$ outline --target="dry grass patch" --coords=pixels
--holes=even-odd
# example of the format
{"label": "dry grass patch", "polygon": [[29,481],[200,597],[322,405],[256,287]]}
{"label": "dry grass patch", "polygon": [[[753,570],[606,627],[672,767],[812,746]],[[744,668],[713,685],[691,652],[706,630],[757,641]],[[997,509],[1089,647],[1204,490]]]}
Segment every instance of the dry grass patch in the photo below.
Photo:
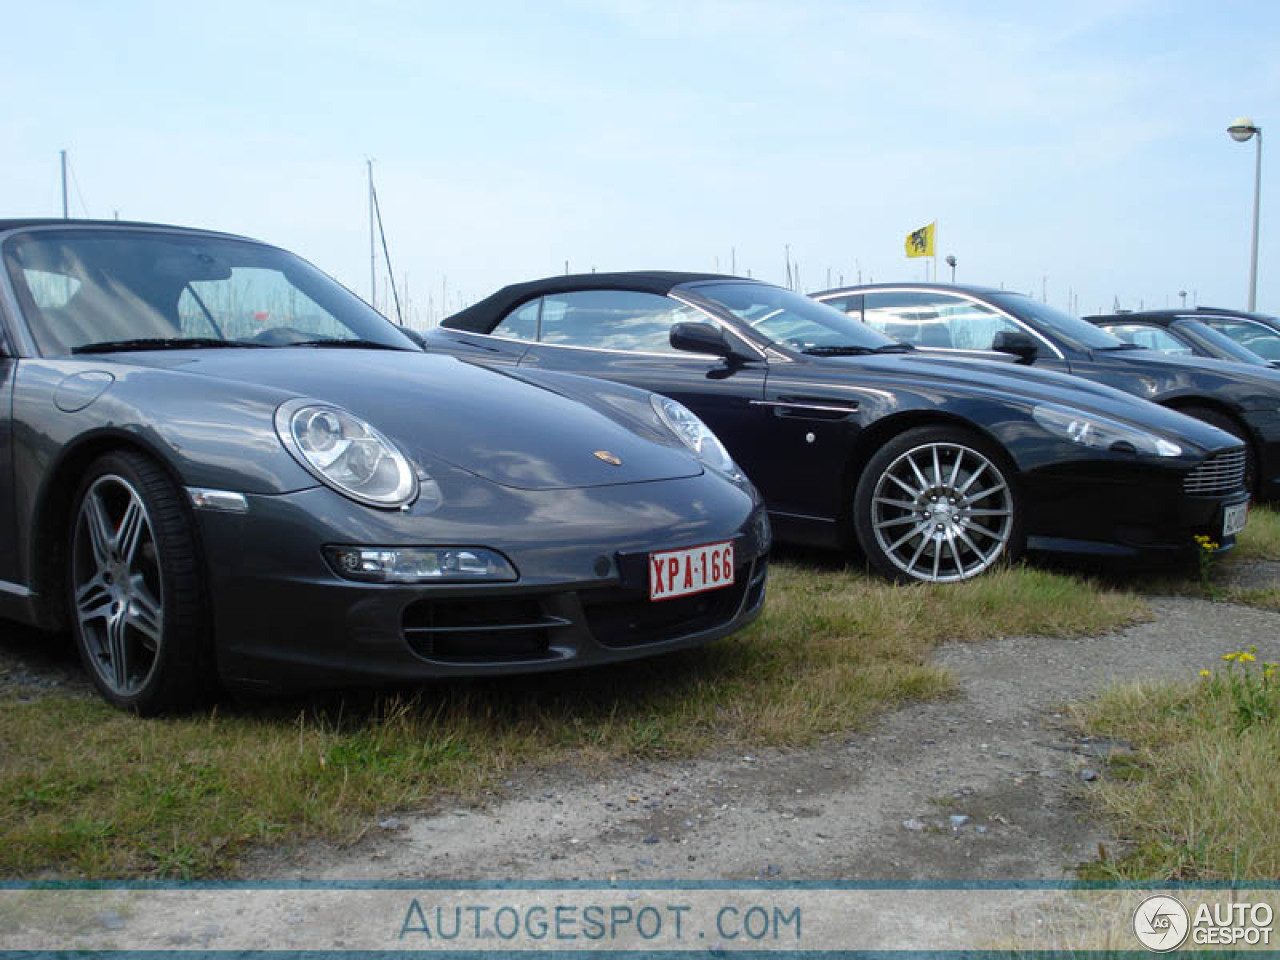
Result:
{"label": "dry grass patch", "polygon": [[217,876],[234,870],[237,857],[249,844],[314,837],[351,841],[378,812],[425,807],[443,796],[476,797],[514,770],[568,762],[582,766],[640,757],[663,757],[750,746],[798,746],[851,728],[897,703],[947,696],[953,681],[927,658],[938,642],[1018,634],[1081,634],[1116,628],[1145,614],[1139,599],[1074,578],[1023,568],[999,570],[974,582],[950,587],[896,587],[851,571],[792,562],[776,564],[766,614],[748,632],[698,650],[618,667],[549,676],[432,685],[412,691],[250,707],[226,705],[209,715],[142,721],[92,701],[54,692],[32,700],[0,699],[0,875]]}
{"label": "dry grass patch", "polygon": [[1119,861],[1088,865],[1084,872],[1093,880],[1271,880],[1280,875],[1280,833],[1274,824],[1280,806],[1280,686],[1260,663],[1223,663],[1208,675],[1185,683],[1129,685],[1112,690],[1095,703],[1075,709],[1079,724],[1091,734],[1130,740],[1139,748],[1136,757],[1112,759],[1113,778],[1090,791],[1091,800],[1114,824],[1119,833],[1136,844],[1132,852]]}

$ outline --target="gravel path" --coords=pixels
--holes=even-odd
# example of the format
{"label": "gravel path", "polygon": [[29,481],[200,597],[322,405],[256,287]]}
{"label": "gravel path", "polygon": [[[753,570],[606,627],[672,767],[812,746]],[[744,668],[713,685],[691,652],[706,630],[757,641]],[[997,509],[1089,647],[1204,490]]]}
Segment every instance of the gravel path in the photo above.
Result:
{"label": "gravel path", "polygon": [[430,815],[387,817],[359,843],[345,850],[319,845],[260,853],[245,863],[245,875],[266,878],[608,879],[1061,878],[1115,839],[1085,818],[1080,796],[1101,769],[1100,756],[1125,744],[1092,743],[1074,738],[1057,711],[1065,701],[1088,697],[1115,680],[1188,676],[1229,649],[1256,644],[1260,658],[1280,659],[1280,614],[1180,597],[1151,598],[1155,620],[1106,636],[1068,640],[1027,637],[943,647],[936,657],[959,679],[960,695],[947,702],[910,706],[885,717],[864,733],[812,749],[620,767],[602,777],[587,778],[570,771],[510,782],[502,798],[484,809],[447,809]]}

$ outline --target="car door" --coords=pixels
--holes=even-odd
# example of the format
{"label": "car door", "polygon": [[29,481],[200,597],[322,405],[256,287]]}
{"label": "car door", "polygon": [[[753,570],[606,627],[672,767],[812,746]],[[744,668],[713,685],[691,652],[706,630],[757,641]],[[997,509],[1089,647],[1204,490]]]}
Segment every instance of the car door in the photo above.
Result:
{"label": "car door", "polygon": [[[762,400],[767,366],[763,359],[733,363],[718,357],[676,350],[669,345],[670,327],[679,322],[714,322],[707,314],[667,296],[643,292],[619,290],[589,290],[548,295],[542,298],[538,341],[529,345],[520,362],[520,366],[563,371],[608,379],[660,393],[687,405],[717,434],[749,476],[759,473],[768,457],[760,441],[766,410],[757,402]],[[760,356],[760,352],[727,333],[742,345],[744,353]]]}
{"label": "car door", "polygon": [[1034,365],[1067,372],[1071,371],[1060,350],[1035,330],[1006,313],[973,297],[931,290],[905,290],[869,291],[863,294],[861,319],[871,327],[897,340],[940,355],[963,355],[1010,362],[1011,355],[992,349],[996,335],[1003,332],[1028,334],[1039,348]]}
{"label": "car door", "polygon": [[440,327],[430,331],[431,350],[448,352],[468,361],[494,367],[513,366],[518,364],[531,343],[536,342],[542,303],[541,298],[523,303],[515,308],[487,333],[483,333]]}

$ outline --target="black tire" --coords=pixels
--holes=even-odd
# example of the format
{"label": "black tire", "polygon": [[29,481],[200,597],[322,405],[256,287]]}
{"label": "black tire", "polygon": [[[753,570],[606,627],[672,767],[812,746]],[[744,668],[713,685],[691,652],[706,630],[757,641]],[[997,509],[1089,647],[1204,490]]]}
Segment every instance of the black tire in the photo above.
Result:
{"label": "black tire", "polygon": [[873,569],[898,582],[956,582],[976,576],[998,563],[1018,558],[1025,546],[1025,515],[1014,466],[998,446],[969,430],[941,425],[913,428],[891,439],[872,456],[856,484],[853,499],[853,523],[859,544]]}
{"label": "black tire", "polygon": [[1196,406],[1176,407],[1178,412],[1214,426],[1240,439],[1244,445],[1246,453],[1245,487],[1251,496],[1257,497],[1258,476],[1256,459],[1252,441],[1243,425],[1230,416],[1216,409]]}
{"label": "black tire", "polygon": [[154,461],[130,450],[104,454],[91,464],[76,492],[67,529],[68,612],[76,645],[87,673],[102,696],[116,706],[144,715],[190,709],[203,703],[216,684],[202,568],[190,514],[181,491]]}

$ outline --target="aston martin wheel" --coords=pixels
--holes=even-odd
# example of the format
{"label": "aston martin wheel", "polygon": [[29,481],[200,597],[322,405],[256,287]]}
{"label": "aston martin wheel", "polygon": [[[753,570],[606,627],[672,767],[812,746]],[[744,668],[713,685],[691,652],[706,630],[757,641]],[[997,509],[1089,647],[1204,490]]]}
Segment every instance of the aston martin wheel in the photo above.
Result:
{"label": "aston martin wheel", "polygon": [[907,431],[892,439],[872,457],[858,482],[854,498],[854,523],[859,543],[873,567],[888,577],[901,581],[956,582],[979,575],[1001,560],[1018,556],[1023,546],[1022,517],[1013,470],[1004,455],[990,442],[966,431],[950,427],[924,427]]}
{"label": "aston martin wheel", "polygon": [[108,701],[144,715],[194,705],[211,684],[213,667],[208,651],[199,568],[191,524],[178,489],[155,463],[133,452],[107,453],[92,464],[76,495],[70,526],[69,577],[71,622],[80,656],[93,683]]}

